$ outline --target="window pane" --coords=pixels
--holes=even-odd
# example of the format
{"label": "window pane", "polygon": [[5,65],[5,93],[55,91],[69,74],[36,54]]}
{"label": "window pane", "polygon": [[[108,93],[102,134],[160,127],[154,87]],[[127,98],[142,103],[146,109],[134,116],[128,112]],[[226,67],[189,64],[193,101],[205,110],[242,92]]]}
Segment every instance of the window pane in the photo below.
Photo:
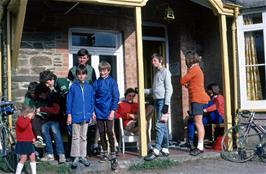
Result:
{"label": "window pane", "polygon": [[250,65],[265,64],[264,49],[263,32],[262,30],[258,30],[258,31],[245,32],[244,34],[245,40],[245,63],[246,65]]}
{"label": "window pane", "polygon": [[97,32],[95,33],[72,33],[72,45],[75,46],[79,46],[96,47],[102,47],[115,48],[116,46],[116,39],[115,34],[111,33],[103,32]]}
{"label": "window pane", "polygon": [[266,70],[265,65],[263,66],[247,66],[246,69],[246,79],[247,95],[247,99],[250,100],[266,100],[266,78],[265,74]]}
{"label": "window pane", "polygon": [[256,24],[261,23],[262,23],[262,13],[255,13],[257,14],[253,14],[243,15],[244,25]]}
{"label": "window pane", "polygon": [[165,37],[165,31],[163,27],[157,27],[147,26],[143,26],[142,28],[143,36],[148,36],[161,37]]}

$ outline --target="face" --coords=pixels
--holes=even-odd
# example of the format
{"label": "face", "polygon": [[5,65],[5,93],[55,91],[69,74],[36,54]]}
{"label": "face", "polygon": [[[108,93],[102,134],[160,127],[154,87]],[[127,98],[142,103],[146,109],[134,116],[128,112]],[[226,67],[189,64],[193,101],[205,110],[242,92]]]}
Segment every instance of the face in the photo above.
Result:
{"label": "face", "polygon": [[45,84],[46,86],[52,88],[50,87],[54,87],[54,80],[48,80],[48,82],[47,80]]}
{"label": "face", "polygon": [[106,69],[99,70],[100,76],[103,78],[107,77],[109,75],[110,71],[109,70],[105,68]]}
{"label": "face", "polygon": [[126,96],[126,101],[130,103],[132,103],[134,99],[135,95],[135,93],[131,92],[133,93],[128,93]]}
{"label": "face", "polygon": [[78,59],[79,64],[81,64],[85,65],[89,59],[88,55],[83,55],[85,56],[79,56]]}
{"label": "face", "polygon": [[156,68],[160,68],[162,65],[160,61],[156,58],[154,58],[156,57],[152,58],[152,65]]}
{"label": "face", "polygon": [[77,75],[77,79],[80,81],[85,81],[87,74],[85,73],[78,73]]}

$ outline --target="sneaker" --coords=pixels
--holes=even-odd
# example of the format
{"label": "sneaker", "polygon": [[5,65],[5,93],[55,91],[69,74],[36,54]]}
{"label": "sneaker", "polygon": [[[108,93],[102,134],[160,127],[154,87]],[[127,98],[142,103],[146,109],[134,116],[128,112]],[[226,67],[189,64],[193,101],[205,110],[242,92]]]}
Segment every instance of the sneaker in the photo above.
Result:
{"label": "sneaker", "polygon": [[67,162],[66,161],[66,159],[64,154],[59,154],[59,164]]}
{"label": "sneaker", "polygon": [[195,149],[195,147],[193,143],[191,142],[187,142],[185,143],[180,145],[181,148],[186,147],[184,148],[189,148],[191,150]]}
{"label": "sneaker", "polygon": [[116,153],[116,155],[119,155],[119,150],[120,152],[119,146],[117,146],[115,147]]}
{"label": "sneaker", "polygon": [[73,169],[76,169],[78,167],[79,159],[78,157],[75,157],[71,165],[72,170]]}
{"label": "sneaker", "polygon": [[109,159],[107,155],[107,153],[102,153],[99,161],[100,162],[102,163],[108,161]]}
{"label": "sneaker", "polygon": [[48,154],[46,155],[40,159],[40,160],[44,162],[47,161],[54,161],[54,155],[52,154]]}
{"label": "sneaker", "polygon": [[118,162],[116,158],[113,158],[111,161],[111,169],[113,170],[117,170],[118,166]]}
{"label": "sneaker", "polygon": [[90,166],[90,162],[84,157],[81,157],[79,160],[83,165],[87,167]]}
{"label": "sneaker", "polygon": [[196,156],[204,152],[204,151],[197,148],[193,149],[190,153],[190,155],[195,156]]}
{"label": "sneaker", "polygon": [[150,153],[145,157],[144,158],[145,161],[151,161],[157,158],[158,154],[157,156],[153,150],[152,153]]}
{"label": "sneaker", "polygon": [[37,140],[34,142],[34,146],[37,148],[43,148],[47,145],[43,142],[43,138],[41,136],[37,136]]}

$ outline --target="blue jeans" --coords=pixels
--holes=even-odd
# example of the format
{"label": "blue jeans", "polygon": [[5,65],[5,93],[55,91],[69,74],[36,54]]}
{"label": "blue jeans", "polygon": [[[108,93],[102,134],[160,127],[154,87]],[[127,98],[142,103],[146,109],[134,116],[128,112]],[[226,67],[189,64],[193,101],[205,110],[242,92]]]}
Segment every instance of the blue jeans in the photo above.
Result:
{"label": "blue jeans", "polygon": [[156,133],[156,141],[155,148],[159,150],[161,150],[161,148],[169,148],[169,136],[168,127],[168,123],[160,122],[160,120],[162,113],[162,109],[164,105],[164,99],[156,99],[155,101],[156,119],[156,127],[155,125]]}
{"label": "blue jeans", "polygon": [[[203,117],[203,124],[205,125],[213,123],[214,124],[219,124],[223,122],[223,118],[219,113],[217,109],[216,111],[215,111],[208,113],[204,114]],[[194,134],[195,130],[194,119],[192,118],[190,118],[187,123],[187,134],[188,142],[194,142]],[[212,105],[213,103],[212,101],[208,101],[210,102],[203,108],[206,108]]]}
{"label": "blue jeans", "polygon": [[53,121],[48,121],[42,125],[42,132],[44,139],[44,140],[46,144],[46,153],[49,154],[53,154],[52,138],[51,137],[50,131],[52,132],[54,140],[55,140],[55,144],[56,150],[57,155],[62,154],[64,154],[64,150],[62,138],[59,127],[59,122]]}

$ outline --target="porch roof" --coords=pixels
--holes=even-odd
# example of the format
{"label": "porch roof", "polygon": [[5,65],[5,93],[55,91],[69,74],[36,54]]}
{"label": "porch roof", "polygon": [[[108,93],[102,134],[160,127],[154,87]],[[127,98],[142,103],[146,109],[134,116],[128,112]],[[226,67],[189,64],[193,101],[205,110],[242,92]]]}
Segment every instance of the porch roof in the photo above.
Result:
{"label": "porch roof", "polygon": [[140,7],[145,6],[148,0],[54,0],[57,1],[72,2],[89,3],[100,4],[104,5],[108,5],[124,7],[138,7],[136,6]]}
{"label": "porch roof", "polygon": [[226,3],[232,3],[236,4],[241,5],[243,9],[255,8],[262,7],[266,7],[266,1],[264,0],[251,0],[253,1],[249,0],[222,0]]}

